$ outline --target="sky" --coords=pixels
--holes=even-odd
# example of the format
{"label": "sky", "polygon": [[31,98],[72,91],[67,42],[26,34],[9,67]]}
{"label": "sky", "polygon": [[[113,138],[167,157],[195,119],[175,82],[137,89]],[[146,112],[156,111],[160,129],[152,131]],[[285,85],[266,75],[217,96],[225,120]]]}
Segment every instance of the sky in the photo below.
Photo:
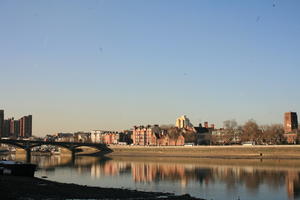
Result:
{"label": "sky", "polygon": [[61,132],[88,131],[97,129],[104,130],[119,130],[128,129],[136,125],[159,124],[175,124],[176,117],[186,114],[194,125],[208,121],[220,128],[224,120],[235,119],[240,125],[252,118],[260,124],[283,123],[283,113],[290,111],[300,112],[299,76],[300,72],[300,0],[257,0],[245,1],[235,0],[223,1],[201,0],[64,0],[32,1],[0,0],[0,109],[5,109],[5,118],[16,117],[33,114],[33,134],[39,136]]}

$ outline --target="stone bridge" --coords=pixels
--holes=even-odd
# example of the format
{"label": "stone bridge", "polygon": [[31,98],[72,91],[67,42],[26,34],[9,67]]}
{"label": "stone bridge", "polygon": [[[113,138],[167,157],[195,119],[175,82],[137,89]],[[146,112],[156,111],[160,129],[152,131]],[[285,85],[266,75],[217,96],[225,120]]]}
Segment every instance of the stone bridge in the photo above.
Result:
{"label": "stone bridge", "polygon": [[30,160],[30,157],[31,149],[38,146],[45,145],[49,145],[56,146],[68,149],[71,153],[72,151],[72,156],[75,156],[75,154],[79,147],[90,147],[99,150],[104,153],[109,153],[113,151],[105,144],[97,143],[89,143],[69,142],[60,142],[44,141],[40,141],[22,140],[2,139],[0,139],[0,144],[5,144],[13,146],[19,148],[24,149],[26,152],[27,160]]}

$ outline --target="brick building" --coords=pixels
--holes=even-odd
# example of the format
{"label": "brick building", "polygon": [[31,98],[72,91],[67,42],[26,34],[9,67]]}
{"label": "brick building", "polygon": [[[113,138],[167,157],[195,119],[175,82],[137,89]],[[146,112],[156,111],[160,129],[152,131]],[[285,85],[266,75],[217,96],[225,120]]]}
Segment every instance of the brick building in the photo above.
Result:
{"label": "brick building", "polygon": [[285,141],[289,144],[296,144],[298,141],[298,124],[297,113],[295,112],[286,112],[284,115],[284,129],[285,135],[284,133]]}
{"label": "brick building", "polygon": [[157,145],[157,140],[159,137],[160,132],[161,134],[161,130],[159,126],[157,125],[152,126],[148,125],[149,126],[144,126],[134,127],[133,132],[132,138],[134,146],[135,145]]}
{"label": "brick building", "polygon": [[96,143],[113,144],[118,144],[120,142],[124,142],[126,141],[122,141],[123,137],[123,133],[121,133],[114,131],[95,130],[94,130],[92,131],[91,132],[91,142]]}
{"label": "brick building", "polygon": [[284,129],[285,133],[287,133],[294,132],[298,130],[298,124],[297,113],[295,112],[286,112],[284,115]]}
{"label": "brick building", "polygon": [[22,117],[19,121],[20,121],[20,132],[19,136],[22,137],[27,138],[32,136],[32,115],[30,115]]}
{"label": "brick building", "polygon": [[157,125],[152,126],[148,125],[149,126],[138,126],[140,127],[135,126],[133,130],[132,139],[134,145],[138,145],[147,146],[145,145],[155,146],[159,145],[160,146],[175,146],[184,145],[185,140],[183,136],[181,135],[180,135],[176,138],[171,138],[168,134],[167,130],[163,130]]}
{"label": "brick building", "polygon": [[25,116],[18,120],[13,119],[15,118],[4,119],[4,110],[0,110],[0,137],[4,137],[17,138],[17,137],[28,138],[32,136],[32,115]]}

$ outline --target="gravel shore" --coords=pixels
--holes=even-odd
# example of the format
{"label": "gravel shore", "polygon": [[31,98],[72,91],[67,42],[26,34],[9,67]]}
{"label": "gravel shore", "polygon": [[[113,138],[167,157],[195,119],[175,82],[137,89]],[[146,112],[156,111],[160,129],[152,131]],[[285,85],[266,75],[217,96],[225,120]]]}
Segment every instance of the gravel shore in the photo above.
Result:
{"label": "gravel shore", "polygon": [[106,199],[104,200],[117,199],[140,200],[145,199],[149,200],[156,199],[184,200],[201,200],[201,199],[192,197],[188,195],[176,196],[172,194],[168,193],[144,192],[132,190],[122,189],[104,188],[83,186],[74,184],[68,184],[55,182],[37,178],[25,177],[8,176],[4,176],[0,175],[0,188],[1,200],[11,199],[26,200],[38,200],[43,199],[47,200],[56,199]]}

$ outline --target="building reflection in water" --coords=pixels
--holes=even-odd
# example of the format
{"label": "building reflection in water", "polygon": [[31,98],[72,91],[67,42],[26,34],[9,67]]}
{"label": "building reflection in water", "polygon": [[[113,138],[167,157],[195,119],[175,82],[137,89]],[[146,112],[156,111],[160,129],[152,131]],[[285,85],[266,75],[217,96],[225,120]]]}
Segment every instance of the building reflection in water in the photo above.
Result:
{"label": "building reflection in water", "polygon": [[163,181],[176,182],[180,183],[181,187],[186,187],[191,182],[195,183],[196,182],[202,185],[207,185],[222,182],[227,186],[227,190],[233,191],[239,186],[243,185],[250,194],[256,194],[262,185],[267,185],[272,191],[276,192],[281,187],[285,185],[288,198],[291,199],[295,199],[300,197],[300,183],[299,179],[300,173],[300,168],[296,168],[288,169],[290,168],[275,169],[271,167],[240,166],[228,166],[224,165],[208,166],[204,166],[197,164],[177,164],[171,163],[141,162],[131,161],[133,162],[111,160],[113,161],[104,162],[102,166],[93,165],[92,169],[94,173],[90,174],[98,178],[102,176],[118,176],[123,171],[130,173],[134,182],[150,183]]}
{"label": "building reflection in water", "polygon": [[[134,183],[141,183],[176,182],[183,188],[188,187],[189,184],[197,184],[206,186],[218,183],[225,183],[227,192],[233,192],[242,186],[251,194],[256,194],[262,185],[267,185],[270,190],[276,192],[282,187],[286,187],[287,199],[295,199],[300,198],[300,162],[288,167],[284,165],[278,166],[278,163],[265,165],[261,164],[227,164],[213,163],[205,164],[206,162],[183,163],[173,162],[164,162],[160,160],[148,161],[107,159],[92,157],[77,157],[73,163],[71,156],[32,156],[32,162],[37,163],[42,170],[50,171],[59,168],[71,168],[79,174],[84,174],[96,179],[100,179],[104,176],[114,176],[130,175]],[[21,160],[25,160],[25,158],[12,155],[6,159]]]}

